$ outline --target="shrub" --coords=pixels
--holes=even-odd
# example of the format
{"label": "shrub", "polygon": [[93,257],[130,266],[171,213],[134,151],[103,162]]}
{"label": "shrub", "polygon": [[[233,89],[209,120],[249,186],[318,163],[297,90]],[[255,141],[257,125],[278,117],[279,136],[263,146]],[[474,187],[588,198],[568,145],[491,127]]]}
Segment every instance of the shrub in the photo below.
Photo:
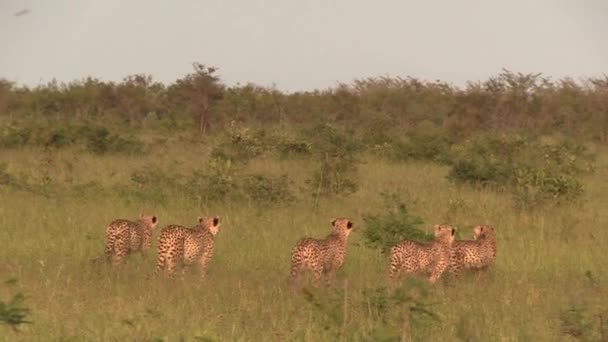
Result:
{"label": "shrub", "polygon": [[233,164],[230,160],[216,159],[210,159],[204,172],[202,171],[196,171],[188,183],[188,188],[197,192],[196,197],[210,201],[219,201],[224,200],[230,197],[234,198],[238,195],[237,172]]}
{"label": "shrub", "polygon": [[134,138],[126,138],[115,134],[111,134],[107,128],[101,127],[94,127],[92,128],[83,128],[82,133],[86,138],[87,142],[86,144],[88,152],[89,151],[96,154],[104,154],[109,152],[120,153],[135,154],[144,152],[144,143]]}
{"label": "shrub", "polygon": [[580,198],[583,193],[583,187],[577,176],[583,173],[593,171],[594,156],[587,151],[584,146],[567,141],[552,143],[543,142],[518,135],[488,136],[479,136],[462,146],[457,147],[454,152],[454,158],[451,169],[447,177],[451,182],[485,186],[508,190],[514,195],[515,205],[523,207],[530,207],[547,203],[559,203],[572,201]]}
{"label": "shrub", "polygon": [[156,169],[145,168],[133,172],[131,175],[131,181],[134,186],[128,193],[122,193],[127,196],[135,195],[137,197],[149,200],[158,203],[165,203],[167,195],[169,194],[171,189],[181,189],[180,185],[174,178],[167,175],[160,170]]}
{"label": "shrub", "polygon": [[[6,302],[0,300],[0,323],[8,326],[17,332],[20,325],[27,324],[32,324],[32,321],[27,320],[27,316],[30,314],[31,310],[24,305],[26,297],[22,293],[18,293],[13,295],[11,299]],[[10,279],[4,283],[11,285],[17,281],[15,279]]]}
{"label": "shrub", "polygon": [[409,140],[407,144],[401,148],[406,147],[408,156],[413,159],[435,161],[447,161],[447,157],[446,153],[449,149],[451,143],[446,134],[440,127],[429,121],[423,121],[414,129],[407,133]]}
{"label": "shrub", "polygon": [[418,228],[424,222],[420,217],[412,215],[404,204],[400,202],[397,195],[383,193],[382,196],[386,207],[385,214],[377,215],[367,214],[363,216],[365,227],[363,231],[363,237],[366,246],[375,249],[380,249],[382,253],[387,253],[394,246],[404,239],[420,241],[427,241],[432,239],[432,234],[429,234]]}
{"label": "shrub", "polygon": [[215,159],[221,159],[230,161],[233,163],[247,163],[252,159],[261,155],[266,151],[267,147],[266,141],[267,135],[266,131],[262,129],[257,130],[252,132],[249,128],[237,128],[233,121],[230,127],[227,139],[214,147],[211,153],[211,157]]}
{"label": "shrub", "polygon": [[18,147],[26,145],[29,141],[31,136],[32,130],[27,127],[20,128],[9,124],[1,131],[0,136],[0,147]]}
{"label": "shrub", "polygon": [[0,185],[7,185],[11,184],[13,180],[12,177],[7,170],[7,164],[5,163],[0,163]]}
{"label": "shrub", "polygon": [[361,151],[361,146],[357,140],[349,132],[345,132],[324,124],[317,125],[313,130],[316,134],[315,147],[320,163],[319,169],[313,175],[312,179],[308,181],[315,196],[324,195],[348,195],[358,190],[357,178],[358,176],[358,167],[357,152]]}
{"label": "shrub", "polygon": [[242,189],[246,197],[255,202],[262,203],[290,203],[294,201],[295,197],[290,190],[289,185],[289,181],[287,175],[282,175],[278,177],[271,177],[260,174],[246,175],[243,179]]}

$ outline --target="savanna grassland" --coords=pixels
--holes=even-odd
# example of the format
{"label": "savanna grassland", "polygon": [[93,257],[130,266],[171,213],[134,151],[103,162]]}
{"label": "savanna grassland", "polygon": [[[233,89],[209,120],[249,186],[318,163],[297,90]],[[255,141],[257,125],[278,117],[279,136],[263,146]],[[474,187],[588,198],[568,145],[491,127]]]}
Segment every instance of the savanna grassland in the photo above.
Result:
{"label": "savanna grassland", "polygon": [[[195,64],[195,72],[167,87],[134,76],[117,85],[93,80],[28,89],[6,83],[0,95],[0,305],[0,340],[11,341],[300,341],[339,340],[372,341],[410,339],[422,341],[599,341],[608,339],[608,230],[608,151],[605,147],[608,123],[608,83],[599,79],[585,85],[569,80],[551,83],[537,75],[505,73],[463,89],[415,80],[367,80],[321,92],[289,94],[253,86],[225,88],[211,70]],[[148,253],[131,255],[124,268],[113,270],[102,262],[105,228],[114,218],[134,219],[142,212],[157,214],[160,228],[168,224],[194,225],[199,214],[218,214],[222,222],[207,280],[202,284],[194,268],[184,280],[155,277],[156,240]],[[406,279],[397,289],[387,288],[388,256],[382,251],[401,238],[424,237],[437,222],[458,226],[459,239],[471,238],[473,225],[492,224],[497,231],[498,253],[495,268],[483,275],[470,274],[429,287],[423,278]],[[354,221],[345,264],[330,287],[293,289],[288,284],[291,248],[301,236],[327,236],[334,217],[348,217]]]}

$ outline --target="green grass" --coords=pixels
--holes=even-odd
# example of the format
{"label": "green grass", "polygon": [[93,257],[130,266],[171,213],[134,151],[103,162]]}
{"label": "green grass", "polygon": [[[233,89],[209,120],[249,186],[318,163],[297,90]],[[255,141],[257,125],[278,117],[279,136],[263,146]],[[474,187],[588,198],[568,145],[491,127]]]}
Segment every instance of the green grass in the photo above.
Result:
{"label": "green grass", "polygon": [[[426,163],[391,164],[366,157],[360,168],[360,190],[352,195],[316,201],[305,190],[298,191],[299,200],[291,206],[262,209],[254,203],[206,203],[177,196],[157,205],[154,201],[124,199],[115,190],[129,181],[130,172],[143,167],[158,168],[187,176],[192,169],[205,167],[207,146],[186,148],[173,145],[139,157],[95,156],[68,149],[55,152],[49,165],[39,150],[2,150],[0,162],[8,163],[9,173],[39,179],[46,166],[49,177],[60,184],[96,182],[107,190],[103,196],[76,196],[66,193],[47,197],[0,186],[0,281],[17,278],[17,284],[0,284],[0,301],[7,301],[16,292],[25,293],[33,324],[21,327],[19,333],[0,325],[0,340],[57,341],[152,341],[205,340],[243,341],[334,340],[340,327],[328,323],[327,317],[286,285],[291,248],[299,238],[309,235],[323,237],[329,232],[332,217],[347,216],[362,230],[362,214],[383,212],[381,192],[398,192],[412,213],[423,218],[429,231],[434,223],[448,222],[457,226],[461,238],[470,238],[473,225],[483,223],[494,224],[498,237],[498,255],[495,269],[487,278],[465,277],[457,283],[441,284],[431,289],[431,308],[442,321],[413,324],[412,338],[422,341],[548,341],[569,340],[561,331],[560,314],[574,305],[587,305],[592,313],[608,310],[608,259],[605,247],[608,243],[608,167],[608,153],[602,152],[596,173],[584,179],[586,191],[583,204],[527,212],[515,210],[509,195],[455,186],[445,179],[448,168]],[[201,213],[219,214],[223,224],[216,241],[216,253],[210,265],[209,281],[202,285],[194,274],[183,281],[154,278],[155,248],[146,255],[133,255],[125,268],[117,272],[91,261],[103,252],[105,226],[114,218],[134,218],[142,211],[155,212],[162,226],[172,223],[192,225]],[[345,311],[349,340],[373,340],[381,319],[370,309],[367,290],[385,286],[387,257],[364,247],[360,232],[354,231],[349,241],[347,261],[333,286],[339,291],[347,280],[347,291],[336,304],[340,312]],[[270,174],[287,173],[301,190],[316,166],[305,160],[278,161],[271,158],[252,161],[247,170]],[[589,270],[602,286],[594,286],[584,274]]]}

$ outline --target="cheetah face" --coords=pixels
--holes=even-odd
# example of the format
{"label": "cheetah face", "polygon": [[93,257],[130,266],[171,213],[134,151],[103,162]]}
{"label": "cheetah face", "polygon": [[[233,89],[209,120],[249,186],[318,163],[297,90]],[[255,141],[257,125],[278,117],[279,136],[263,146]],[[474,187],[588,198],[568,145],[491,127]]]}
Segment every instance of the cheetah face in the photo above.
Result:
{"label": "cheetah face", "polygon": [[211,234],[215,236],[219,231],[220,225],[220,221],[219,217],[215,216],[203,216],[199,217],[199,222],[202,226],[207,227],[207,228],[211,233]]}
{"label": "cheetah face", "polygon": [[149,227],[153,229],[154,228],[155,228],[158,223],[158,219],[157,216],[153,215],[146,215],[142,213],[140,216],[140,219]]}
{"label": "cheetah face", "polygon": [[455,239],[455,236],[456,228],[453,227],[449,225],[435,225],[434,228],[434,235],[437,240],[444,240],[448,241],[451,245]]}
{"label": "cheetah face", "polygon": [[333,226],[335,231],[339,232],[348,236],[352,230],[354,226],[354,223],[348,219],[344,218],[336,218],[331,221],[332,226]]}
{"label": "cheetah face", "polygon": [[476,240],[486,235],[487,234],[491,234],[493,231],[493,227],[489,226],[485,226],[479,225],[477,226],[475,226],[473,230],[473,236],[475,240]]}

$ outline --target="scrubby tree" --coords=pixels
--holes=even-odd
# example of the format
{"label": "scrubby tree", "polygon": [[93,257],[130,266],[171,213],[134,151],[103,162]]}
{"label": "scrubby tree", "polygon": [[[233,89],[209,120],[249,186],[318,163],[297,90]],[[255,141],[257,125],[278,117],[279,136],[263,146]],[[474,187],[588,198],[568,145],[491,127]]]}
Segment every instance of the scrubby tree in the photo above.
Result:
{"label": "scrubby tree", "polygon": [[216,73],[219,69],[215,67],[209,67],[196,62],[192,64],[195,71],[178,80],[169,89],[170,94],[169,96],[175,100],[184,102],[185,109],[189,111],[193,117],[201,134],[206,132],[210,128],[211,122],[211,109],[214,102],[222,98],[225,87],[220,81],[220,77]]}

